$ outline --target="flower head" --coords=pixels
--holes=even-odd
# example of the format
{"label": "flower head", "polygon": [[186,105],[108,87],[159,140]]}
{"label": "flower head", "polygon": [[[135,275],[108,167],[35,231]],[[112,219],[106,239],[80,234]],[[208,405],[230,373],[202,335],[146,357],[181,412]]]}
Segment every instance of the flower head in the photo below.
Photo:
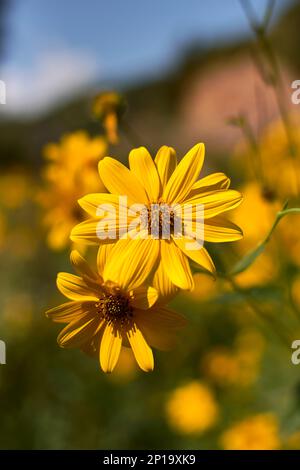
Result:
{"label": "flower head", "polygon": [[201,433],[212,427],[216,422],[218,415],[218,406],[209,388],[200,382],[196,381],[192,381],[174,390],[174,391],[170,396],[166,408],[167,418],[171,426],[180,433],[186,434]]}
{"label": "flower head", "polygon": [[[48,245],[53,249],[62,249],[68,244],[70,231],[74,225],[83,220],[83,213],[77,203],[77,199],[90,191],[93,191],[99,187],[99,178],[97,174],[97,163],[104,155],[106,151],[107,145],[103,138],[91,138],[83,131],[78,131],[64,136],[58,144],[48,144],[45,148],[45,155],[47,163],[44,173],[44,188],[38,193],[38,201],[43,208],[47,210],[43,223],[48,229]],[[100,186],[105,190],[104,186],[100,182]]]}
{"label": "flower head", "polygon": [[277,417],[270,413],[263,414],[252,416],[237,424],[223,433],[221,439],[222,445],[225,450],[277,450],[280,446],[278,424]]}
{"label": "flower head", "polygon": [[[189,259],[200,265],[203,269],[211,273],[215,271],[214,263],[203,245],[203,241],[220,242],[239,240],[243,235],[240,229],[220,215],[240,204],[242,198],[239,192],[228,189],[230,181],[223,173],[216,173],[201,179],[197,180],[204,161],[204,144],[196,144],[178,164],[174,149],[166,146],[160,147],[154,161],[145,147],[131,150],[129,157],[130,170],[114,158],[106,157],[99,163],[100,177],[110,194],[90,194],[79,200],[79,204],[92,218],[76,226],[71,233],[71,240],[78,242],[100,244],[102,236],[99,232],[99,224],[109,222],[109,238],[121,245],[120,254],[124,270],[132,263],[138,264],[147,262],[147,271],[142,272],[145,277],[159,267],[166,279],[178,288],[185,289],[193,288],[194,283],[189,263]],[[132,208],[137,206],[139,211],[138,217]],[[194,227],[200,227],[200,235],[194,231]],[[125,195],[126,201],[122,202]]]}
{"label": "flower head", "polygon": [[185,322],[182,316],[166,308],[160,303],[156,304],[158,297],[157,291],[153,287],[141,286],[131,272],[121,274],[117,283],[112,280],[117,259],[114,255],[114,245],[104,245],[99,250],[97,262],[97,272],[91,269],[83,257],[76,251],[71,252],[71,263],[79,274],[78,276],[67,273],[59,273],[57,279],[58,288],[70,301],[48,311],[47,316],[56,322],[68,324],[58,336],[58,342],[61,347],[78,347],[88,353],[99,357],[101,367],[104,372],[112,372],[118,360],[122,346],[130,346],[138,363],[142,370],[147,371],[152,370],[154,366],[153,354],[149,344],[160,349],[167,349],[171,346],[174,339],[174,333],[178,327],[183,326]]}

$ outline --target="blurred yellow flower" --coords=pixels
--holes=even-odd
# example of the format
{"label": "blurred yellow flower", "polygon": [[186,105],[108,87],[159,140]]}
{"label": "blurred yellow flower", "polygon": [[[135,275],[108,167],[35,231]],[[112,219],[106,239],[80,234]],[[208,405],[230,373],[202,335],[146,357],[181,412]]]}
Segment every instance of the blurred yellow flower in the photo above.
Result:
{"label": "blurred yellow flower", "polygon": [[[235,248],[240,258],[256,247],[267,235],[274,221],[277,211],[281,209],[280,203],[274,200],[270,201],[265,198],[261,187],[256,182],[249,182],[242,189],[244,200],[242,205],[235,210],[232,217],[234,222],[243,227],[243,231],[244,235],[243,239],[235,244]],[[252,287],[256,285],[263,285],[275,279],[279,269],[273,242],[271,242],[266,249],[247,270],[237,275],[235,279],[241,287]]]}
{"label": "blurred yellow flower", "polygon": [[107,147],[105,140],[99,137],[91,139],[85,131],[79,131],[63,136],[59,144],[50,144],[45,147],[45,156],[47,161],[47,165],[44,172],[44,178],[45,186],[39,193],[37,197],[38,201],[47,212],[43,220],[44,224],[48,229],[48,235],[47,240],[50,247],[55,250],[65,248],[69,242],[69,237],[72,227],[83,219],[83,214],[77,203],[78,198],[91,191],[99,190],[99,183],[103,191],[106,190],[99,180],[97,169],[98,162],[105,154]]}
{"label": "blurred yellow flower", "polygon": [[124,98],[119,94],[115,92],[104,92],[99,94],[94,98],[92,108],[93,114],[102,122],[107,135],[108,141],[112,144],[117,144],[119,140],[118,135],[118,126],[119,120],[124,111],[126,107]]}
{"label": "blurred yellow flower", "polygon": [[171,427],[176,431],[183,434],[187,434],[202,433],[214,426],[218,418],[219,410],[216,402],[210,389],[202,383],[197,381],[192,381],[174,390],[171,394],[166,404],[166,413],[167,419]]}
{"label": "blurred yellow flower", "polygon": [[260,146],[264,173],[268,187],[272,189],[279,198],[284,199],[299,196],[300,180],[300,114],[292,114],[290,118],[292,125],[291,130],[292,142],[289,141],[285,127],[281,119],[271,123],[265,130],[262,135],[260,141]]}
{"label": "blurred yellow flower", "polygon": [[[97,262],[98,272],[93,271],[76,250],[71,252],[71,263],[80,276],[76,276],[68,273],[59,273],[57,279],[58,288],[70,301],[48,311],[47,316],[56,322],[68,324],[58,336],[58,343],[62,348],[78,347],[90,354],[98,356],[102,370],[109,373],[115,368],[123,345],[130,346],[141,369],[148,372],[154,368],[153,354],[149,344],[165,350],[169,345],[177,329],[185,324],[183,317],[162,305],[154,306],[158,296],[155,288],[143,286],[139,283],[139,278],[135,276],[135,266],[125,272],[119,266],[118,253],[114,254],[115,248],[112,244],[100,247]],[[115,276],[117,265],[119,276]]]}
{"label": "blurred yellow flower", "polygon": [[257,379],[260,368],[260,363],[264,347],[264,342],[262,336],[256,331],[247,330],[241,332],[237,338],[233,350],[225,348],[217,348],[208,353],[204,358],[202,362],[202,366],[207,377],[219,385],[224,386],[233,385],[243,387],[252,385]]}
{"label": "blurred yellow flower", "polygon": [[32,197],[33,191],[33,183],[32,179],[25,169],[19,168],[14,168],[2,174],[0,178],[0,203],[4,205],[7,209],[15,209],[23,205],[26,201]]}
{"label": "blurred yellow flower", "polygon": [[[78,225],[72,230],[71,239],[75,242],[98,244],[102,243],[97,233],[100,219],[98,210],[99,206],[108,204],[112,207],[114,215],[120,213],[120,196],[126,196],[128,202],[125,209],[129,211],[132,204],[142,205],[146,210],[140,214],[139,224],[135,226],[135,241],[130,236],[125,240],[118,240],[117,245],[122,243],[122,253],[120,252],[124,269],[132,263],[139,265],[142,259],[147,259],[147,269],[143,274],[146,278],[159,263],[166,281],[182,289],[193,289],[194,282],[189,263],[189,258],[211,274],[215,272],[214,264],[206,249],[202,246],[202,242],[226,242],[238,240],[242,237],[241,229],[219,214],[234,208],[240,204],[242,198],[239,192],[228,189],[230,181],[223,173],[216,173],[196,181],[204,160],[204,144],[196,144],[183,158],[178,165],[174,149],[164,146],[159,149],[154,161],[145,147],[131,150],[129,157],[130,170],[114,158],[106,157],[99,164],[100,177],[110,194],[89,194],[78,202],[92,218]],[[204,240],[199,241],[191,230],[179,236],[175,228],[179,213],[183,215],[185,206],[193,208],[184,221],[189,226],[194,226],[201,220]],[[128,220],[122,223],[118,221],[110,230],[115,233],[115,242],[125,231],[129,232],[132,218],[128,216]],[[167,239],[163,235],[162,211],[169,216],[168,226],[170,235]],[[156,235],[152,234],[153,227],[152,221],[155,216],[153,206],[157,207],[161,217],[158,222]],[[189,248],[192,243],[197,247]]]}
{"label": "blurred yellow flower", "polygon": [[280,445],[278,420],[276,416],[270,413],[266,413],[252,416],[236,424],[223,433],[221,437],[221,445],[226,450],[274,450],[279,449]]}

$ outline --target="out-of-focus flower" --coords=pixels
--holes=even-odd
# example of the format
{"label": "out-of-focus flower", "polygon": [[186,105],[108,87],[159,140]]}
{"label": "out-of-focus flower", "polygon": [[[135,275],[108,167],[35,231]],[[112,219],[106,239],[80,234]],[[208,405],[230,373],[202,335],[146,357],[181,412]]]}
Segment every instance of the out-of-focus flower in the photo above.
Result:
{"label": "out-of-focus flower", "polygon": [[33,186],[31,177],[27,173],[24,169],[16,168],[9,171],[3,173],[0,178],[0,203],[4,206],[9,209],[16,209],[23,205],[26,201],[32,197]]}
{"label": "out-of-focus flower", "polygon": [[300,182],[300,116],[295,114],[290,117],[292,125],[290,130],[290,134],[292,138],[292,143],[289,139],[284,125],[281,119],[270,124],[263,133],[260,140],[260,145],[264,174],[267,181],[268,188],[272,188],[276,195],[283,200],[287,198],[299,196]]}
{"label": "out-of-focus flower", "polygon": [[[269,202],[264,196],[262,190],[258,184],[254,182],[249,182],[242,190],[244,200],[243,204],[234,211],[233,215],[233,219],[235,223],[243,227],[244,238],[235,244],[235,248],[241,258],[252,250],[266,237],[274,221],[277,211],[281,209],[280,203],[274,200]],[[271,242],[263,253],[255,261],[247,270],[236,276],[236,280],[241,287],[250,287],[265,284],[275,279],[278,272],[278,262],[276,259],[276,252]]]}
{"label": "out-of-focus flower", "polygon": [[124,98],[119,94],[115,92],[104,92],[99,94],[94,98],[93,102],[92,109],[94,116],[98,118],[102,123],[106,132],[108,140],[111,144],[117,144],[119,140],[118,133],[118,129],[119,121],[126,108],[126,104]]}
{"label": "out-of-focus flower", "polygon": [[222,348],[217,348],[206,355],[202,362],[202,366],[207,377],[218,385],[223,386],[233,385],[241,387],[250,386],[256,381],[259,371],[261,358],[264,348],[264,342],[262,336],[257,332],[247,330],[241,332],[237,338],[233,350]]}
{"label": "out-of-focus flower", "polygon": [[275,450],[280,447],[279,428],[277,417],[270,413],[266,413],[252,416],[236,424],[223,433],[221,437],[221,445],[226,450]]}
{"label": "out-of-focus flower", "polygon": [[[115,234],[114,239],[118,244],[122,244],[121,260],[125,268],[134,262],[137,266],[142,262],[147,262],[147,269],[144,273],[146,278],[158,263],[166,285],[171,283],[181,289],[193,289],[194,282],[189,263],[189,258],[211,274],[215,272],[214,264],[202,242],[229,242],[242,238],[242,233],[240,228],[226,219],[221,214],[238,206],[243,198],[238,191],[228,189],[230,181],[223,173],[215,173],[197,181],[204,159],[204,144],[196,144],[183,158],[178,165],[174,148],[162,146],[153,160],[145,147],[131,150],[129,157],[130,170],[114,158],[106,157],[99,164],[100,177],[110,194],[89,194],[79,201],[80,205],[92,218],[78,225],[72,230],[71,239],[75,242],[81,242],[97,244],[101,243],[98,232],[100,218],[98,214],[99,205],[110,204],[113,210],[113,215],[117,214],[117,223],[110,225],[110,232]],[[130,236],[125,240],[117,240],[126,232],[130,232],[130,223],[138,217],[136,213],[121,224],[118,217],[120,200],[118,196],[127,196],[127,211],[133,203],[141,206],[138,222],[135,226],[134,240]],[[197,221],[202,224],[204,240],[199,240],[193,231]],[[188,233],[178,233],[178,221],[181,227],[183,221],[189,228]],[[157,225],[152,223],[158,212],[159,217]],[[186,207],[193,209],[188,215],[184,215]],[[163,236],[167,224],[169,237]],[[163,219],[162,214],[167,215]]]}
{"label": "out-of-focus flower", "polygon": [[218,418],[219,413],[218,406],[210,389],[202,383],[197,381],[192,381],[174,390],[171,394],[166,404],[166,413],[167,419],[171,427],[176,431],[183,434],[187,434],[202,433],[214,426]]}
{"label": "out-of-focus flower", "polygon": [[[58,288],[70,301],[48,311],[47,316],[56,322],[68,324],[58,336],[58,343],[62,348],[78,347],[88,353],[99,357],[101,367],[104,372],[111,372],[116,366],[122,346],[130,346],[141,369],[148,372],[154,368],[153,354],[149,344],[155,347],[163,349],[168,347],[177,329],[185,324],[183,317],[161,305],[154,305],[158,297],[156,289],[150,287],[142,286],[136,273],[136,267],[133,263],[131,269],[124,271],[119,263],[119,255],[114,244],[100,246],[97,263],[98,272],[93,271],[88,264],[76,250],[71,253],[71,263],[80,276],[72,275],[68,273],[59,273],[57,279]],[[141,265],[139,269],[144,269],[145,265]]]}
{"label": "out-of-focus flower", "polygon": [[101,137],[91,138],[83,130],[64,136],[58,144],[50,144],[45,147],[45,156],[47,160],[47,165],[44,172],[45,187],[38,194],[38,201],[47,212],[43,220],[45,225],[49,229],[47,240],[49,245],[52,249],[57,250],[64,248],[69,242],[69,238],[71,230],[79,221],[83,220],[83,213],[78,205],[77,200],[88,192],[99,190],[99,186],[104,191],[106,190],[99,180],[97,169],[98,162],[105,154],[107,147],[105,140]]}

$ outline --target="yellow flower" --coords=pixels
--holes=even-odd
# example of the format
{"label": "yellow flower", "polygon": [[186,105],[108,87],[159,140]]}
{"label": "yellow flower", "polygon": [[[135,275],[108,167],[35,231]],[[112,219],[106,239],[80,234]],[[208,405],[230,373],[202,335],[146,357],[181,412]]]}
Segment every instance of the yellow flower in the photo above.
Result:
{"label": "yellow flower", "polygon": [[79,347],[87,353],[99,357],[101,367],[104,372],[111,372],[116,365],[120,354],[122,345],[130,346],[141,369],[148,372],[154,368],[153,354],[149,344],[160,349],[166,349],[170,346],[177,328],[183,326],[185,322],[182,316],[168,309],[162,305],[154,305],[158,297],[157,292],[154,288],[140,285],[132,267],[131,271],[120,272],[118,283],[114,282],[115,266],[118,262],[118,256],[114,256],[114,245],[104,245],[99,249],[97,261],[98,272],[93,271],[77,251],[72,251],[71,256],[72,264],[80,276],[73,275],[68,273],[59,273],[57,279],[58,288],[70,301],[48,311],[47,316],[56,322],[68,324],[58,336],[58,343],[62,348]]}
{"label": "yellow flower", "polygon": [[250,417],[239,423],[238,423],[223,433],[221,440],[222,447],[226,450],[277,450],[280,446],[278,423],[277,417],[270,413],[266,413]]}
{"label": "yellow flower", "polygon": [[202,433],[211,428],[216,423],[218,416],[218,406],[209,388],[200,382],[196,381],[192,381],[174,390],[170,396],[166,406],[166,411],[168,422],[173,429],[181,433],[185,434]]}
{"label": "yellow flower", "polygon": [[113,92],[104,92],[99,94],[94,98],[93,103],[92,110],[94,115],[101,120],[106,131],[107,137],[111,144],[117,144],[119,140],[118,135],[118,123],[121,116],[125,110],[126,106],[125,101],[122,96],[117,93]]}
{"label": "yellow flower", "polygon": [[[182,289],[193,289],[194,282],[189,264],[189,258],[209,272],[214,273],[215,268],[211,257],[192,231],[179,236],[175,228],[179,213],[183,215],[186,207],[192,207],[192,211],[184,220],[190,227],[202,223],[204,242],[222,242],[238,240],[242,237],[241,229],[219,215],[241,204],[241,196],[239,192],[229,189],[229,179],[222,173],[213,174],[197,181],[204,159],[204,144],[196,144],[177,165],[175,150],[166,146],[161,147],[154,161],[145,147],[131,150],[129,157],[130,170],[114,158],[106,157],[99,164],[100,177],[110,194],[90,194],[79,200],[79,204],[92,218],[74,227],[71,234],[71,240],[99,245],[101,241],[97,235],[101,218],[98,211],[101,205],[110,205],[113,210],[107,213],[120,215],[120,196],[126,196],[128,203],[125,210],[133,204],[142,205],[145,209],[140,213],[139,224],[136,228],[136,239],[118,240],[117,245],[121,244],[120,256],[124,270],[133,262],[138,266],[142,258],[147,259],[147,270],[142,273],[143,281],[160,262],[162,273],[169,282]],[[126,231],[130,231],[132,219],[130,209],[128,221],[120,221],[110,224],[110,230],[115,233],[115,241]],[[168,226],[170,230],[170,238],[163,237],[163,223],[160,217],[156,227],[158,233],[152,234],[153,226],[152,221],[156,215],[155,211],[164,212],[169,218]],[[189,248],[192,243],[197,247]],[[202,219],[204,211],[204,223]]]}
{"label": "yellow flower", "polygon": [[[233,213],[233,221],[237,224],[243,226],[244,238],[234,245],[240,257],[242,257],[255,248],[267,235],[274,221],[277,211],[281,209],[281,205],[276,201],[270,201],[265,198],[261,187],[256,182],[249,182],[242,189],[244,200],[243,204]],[[274,280],[278,271],[278,263],[276,260],[276,254],[273,243],[268,245],[267,250],[263,252],[247,270],[236,276],[236,280],[241,287],[252,287],[256,285],[262,285]]]}
{"label": "yellow flower", "polygon": [[[47,145],[45,149],[45,156],[47,160],[47,165],[44,172],[45,188],[38,195],[37,200],[47,212],[43,220],[44,224],[49,230],[47,240],[50,247],[58,250],[64,248],[69,242],[69,238],[70,232],[74,225],[83,220],[83,213],[78,206],[77,201],[79,198],[88,192],[99,189],[99,179],[97,171],[97,164],[99,159],[103,157],[106,151],[107,145],[103,138],[90,138],[85,131],[79,131],[63,136],[60,143]],[[102,184],[103,192],[105,189]]]}
{"label": "yellow flower", "polygon": [[203,364],[203,368],[209,379],[222,386],[233,385],[243,387],[252,385],[257,379],[260,367],[260,363],[264,348],[264,344],[263,337],[256,331],[248,329],[241,331],[236,339],[234,348],[232,351],[228,349],[219,347],[211,351],[204,357]]}

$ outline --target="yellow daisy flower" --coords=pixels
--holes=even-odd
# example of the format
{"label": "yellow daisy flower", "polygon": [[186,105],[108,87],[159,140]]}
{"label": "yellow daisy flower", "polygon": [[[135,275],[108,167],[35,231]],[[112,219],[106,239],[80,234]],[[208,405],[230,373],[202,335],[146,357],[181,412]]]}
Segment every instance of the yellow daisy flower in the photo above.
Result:
{"label": "yellow daisy flower", "polygon": [[[47,241],[50,248],[57,250],[62,249],[68,245],[70,232],[74,225],[83,220],[83,211],[78,207],[77,200],[82,196],[88,192],[96,190],[99,186],[99,178],[97,170],[97,163],[105,154],[108,145],[102,137],[93,138],[89,137],[87,133],[83,131],[78,131],[73,133],[63,136],[60,142],[56,144],[52,143],[47,145],[44,151],[47,163],[44,173],[44,187],[38,194],[37,198],[39,203],[46,211],[43,222],[48,231]],[[103,184],[101,189],[105,191]]]}
{"label": "yellow daisy flower", "polygon": [[[144,257],[147,261],[147,271],[143,272],[144,280],[160,263],[161,271],[176,287],[183,289],[193,289],[194,282],[188,260],[190,259],[212,274],[215,270],[214,263],[201,242],[196,249],[189,246],[191,242],[200,243],[192,231],[178,237],[176,231],[177,214],[185,211],[185,206],[193,209],[185,219],[189,226],[193,227],[201,221],[203,229],[203,241],[212,242],[222,242],[238,240],[243,236],[240,228],[219,215],[239,205],[242,198],[239,192],[228,189],[230,182],[224,173],[215,173],[197,181],[204,159],[204,144],[196,144],[178,164],[174,149],[166,146],[160,147],[154,161],[145,147],[131,150],[129,157],[130,170],[114,158],[106,157],[99,163],[99,171],[101,179],[110,194],[90,194],[79,200],[79,204],[92,218],[78,225],[72,230],[71,237],[73,241],[100,245],[101,241],[98,236],[99,222],[105,217],[99,214],[99,207],[109,205],[112,209],[109,215],[117,215],[115,224],[110,224],[110,232],[115,234],[115,240],[119,246],[119,264],[125,271],[133,262],[137,267]],[[137,231],[136,239],[121,239],[125,231],[130,232],[133,219],[131,210],[132,204],[141,205],[147,209],[140,213],[139,226],[135,227]],[[163,235],[162,212],[168,213],[170,236],[167,240]],[[122,209],[119,196],[127,196],[128,219],[124,221],[121,216]],[[155,211],[159,212],[156,234],[152,234],[153,227],[152,222],[156,215]]]}
{"label": "yellow daisy flower", "polygon": [[62,348],[78,347],[87,353],[99,357],[101,369],[105,372],[111,372],[117,364],[122,346],[130,346],[141,369],[148,372],[154,368],[154,360],[150,345],[163,350],[170,348],[174,340],[174,335],[177,329],[185,324],[184,317],[168,309],[159,302],[155,305],[158,298],[157,292],[153,287],[141,286],[138,281],[138,277],[132,276],[132,270],[127,272],[121,272],[118,283],[114,282],[114,266],[117,261],[113,245],[105,245],[99,248],[97,263],[97,272],[93,271],[84,258],[75,250],[71,252],[71,263],[80,276],[67,273],[59,273],[57,279],[58,288],[70,301],[47,311],[46,315],[55,322],[68,324],[58,336],[58,343]]}

